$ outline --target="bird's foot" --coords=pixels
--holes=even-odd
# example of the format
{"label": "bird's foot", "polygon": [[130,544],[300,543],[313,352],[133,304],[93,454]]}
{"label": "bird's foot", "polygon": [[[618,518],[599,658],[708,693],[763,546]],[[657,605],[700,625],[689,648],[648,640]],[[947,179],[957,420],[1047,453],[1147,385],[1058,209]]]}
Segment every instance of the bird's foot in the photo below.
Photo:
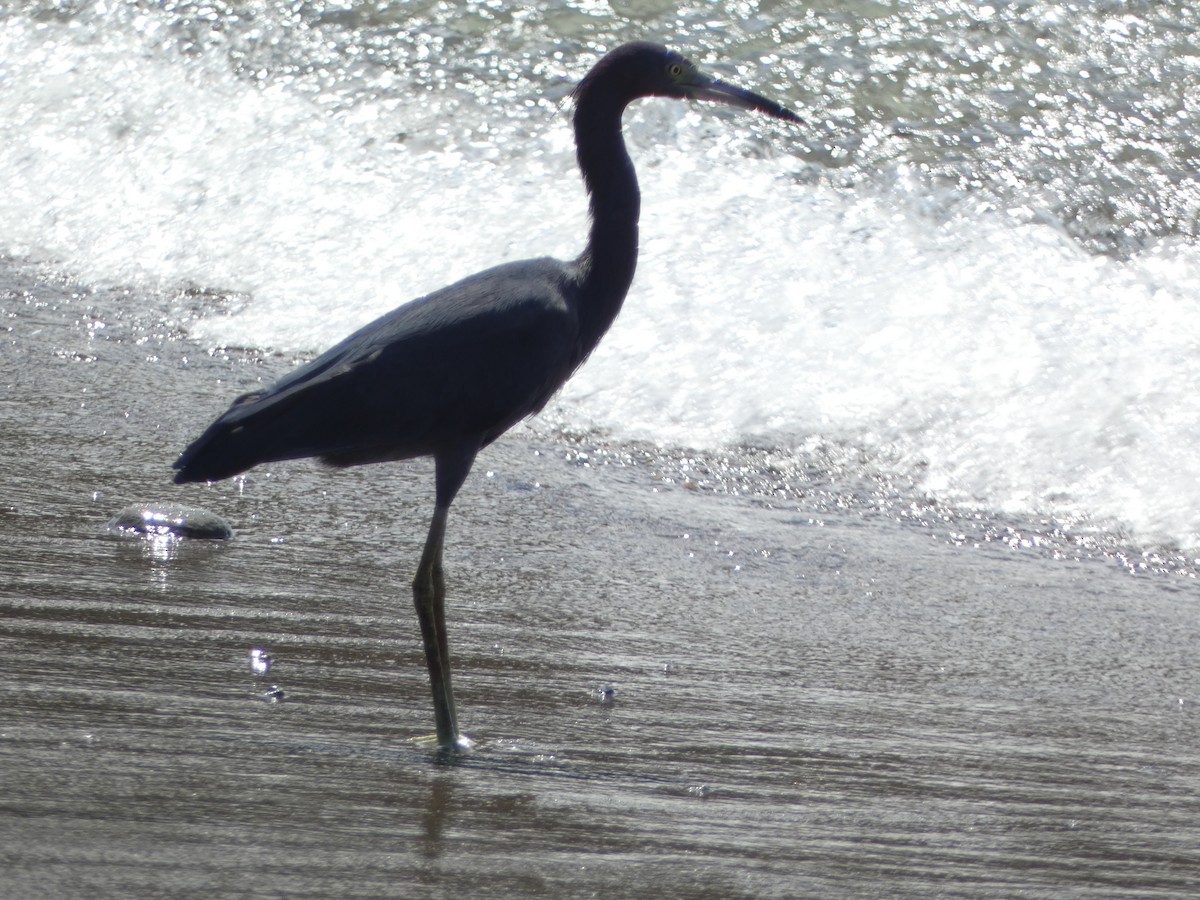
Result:
{"label": "bird's foot", "polygon": [[427,734],[413,737],[409,739],[409,743],[441,754],[456,755],[467,753],[475,747],[476,743],[465,735],[457,735],[452,744],[444,744],[440,742],[436,734]]}

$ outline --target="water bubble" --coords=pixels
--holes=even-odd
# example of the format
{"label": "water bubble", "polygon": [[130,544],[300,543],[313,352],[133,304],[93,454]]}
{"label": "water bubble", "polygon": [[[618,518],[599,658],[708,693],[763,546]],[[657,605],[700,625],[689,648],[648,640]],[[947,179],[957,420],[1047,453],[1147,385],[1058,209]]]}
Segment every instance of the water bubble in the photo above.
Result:
{"label": "water bubble", "polygon": [[261,676],[268,673],[272,664],[272,657],[265,648],[257,647],[250,650],[250,667],[254,675]]}

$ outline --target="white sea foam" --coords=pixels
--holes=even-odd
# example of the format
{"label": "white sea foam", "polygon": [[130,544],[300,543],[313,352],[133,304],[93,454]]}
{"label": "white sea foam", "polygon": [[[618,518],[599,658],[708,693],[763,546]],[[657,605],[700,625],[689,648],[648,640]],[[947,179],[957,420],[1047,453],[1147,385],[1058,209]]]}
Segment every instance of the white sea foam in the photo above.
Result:
{"label": "white sea foam", "polygon": [[[797,178],[786,129],[747,114],[727,116],[658,100],[633,109],[626,120],[644,188],[642,256],[637,280],[616,327],[556,403],[556,412],[577,427],[601,427],[616,437],[709,448],[750,440],[787,448],[819,435],[883,454],[922,478],[922,487],[941,499],[1007,511],[1088,514],[1130,530],[1140,539],[1200,547],[1200,415],[1193,395],[1200,378],[1200,331],[1195,318],[1200,256],[1194,247],[1161,245],[1126,262],[1090,255],[1030,210],[976,209],[966,197],[929,197],[920,179],[898,173],[890,190],[814,187]],[[185,323],[201,343],[318,350],[396,304],[490,264],[531,255],[574,255],[585,233],[585,208],[565,112],[490,120],[486,137],[471,135],[476,123],[450,123],[450,136],[388,142],[379,135],[438,119],[437,98],[395,90],[335,116],[302,86],[235,77],[224,58],[204,51],[186,58],[163,46],[159,20],[145,15],[98,37],[67,25],[10,23],[0,34],[0,124],[24,139],[0,146],[0,250],[45,260],[90,281],[158,288],[193,285],[245,294],[240,310]],[[779,155],[762,154],[750,136],[765,128]]]}

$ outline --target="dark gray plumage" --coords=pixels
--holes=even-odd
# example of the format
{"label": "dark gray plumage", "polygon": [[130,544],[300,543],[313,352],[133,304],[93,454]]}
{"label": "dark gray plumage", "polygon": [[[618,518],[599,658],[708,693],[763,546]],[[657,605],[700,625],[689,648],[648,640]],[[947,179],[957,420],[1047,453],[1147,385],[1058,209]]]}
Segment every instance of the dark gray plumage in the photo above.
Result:
{"label": "dark gray plumage", "polygon": [[681,56],[652,43],[623,44],[600,60],[576,88],[574,123],[578,159],[589,196],[592,223],[586,251],[571,263],[546,258],[499,265],[401,307],[368,325],[269,388],[241,396],[175,462],[177,484],[228,478],[264,462],[313,457],[338,467],[432,455],[436,462],[436,505],[413,591],[433,689],[438,743],[447,750],[467,745],[457,727],[444,620],[444,579],[441,560],[448,509],[480,450],[522,419],[538,412],[594,349],[619,312],[636,270],[640,200],[636,177],[621,135],[621,116],[628,103],[645,95],[713,100],[799,122],[792,112],[762,97],[705,76]]}

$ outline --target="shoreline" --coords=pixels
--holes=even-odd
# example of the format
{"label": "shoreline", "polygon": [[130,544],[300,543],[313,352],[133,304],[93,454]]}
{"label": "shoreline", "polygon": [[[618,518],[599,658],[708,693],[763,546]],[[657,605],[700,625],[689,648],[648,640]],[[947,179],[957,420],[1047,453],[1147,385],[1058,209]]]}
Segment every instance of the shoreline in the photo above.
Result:
{"label": "shoreline", "polygon": [[[1111,893],[1173,897],[1200,890],[1200,697],[1193,683],[1200,587],[1193,578],[1153,574],[1131,578],[1113,558],[1055,559],[1053,548],[963,547],[895,505],[853,503],[857,487],[812,482],[785,505],[718,489],[725,474],[697,471],[689,456],[597,447],[522,430],[484,451],[452,510],[447,547],[450,635],[461,717],[479,749],[449,768],[411,741],[433,727],[409,587],[433,501],[429,462],[329,471],[306,462],[265,467],[241,481],[173,488],[169,464],[200,422],[277,363],[205,354],[135,314],[114,318],[108,310],[34,284],[41,307],[16,306],[0,416],[8,466],[0,527],[0,642],[7,664],[0,673],[0,843],[10,890],[115,895],[200,885],[219,894],[253,884],[270,893],[391,896],[416,884],[425,895],[659,896],[668,882],[684,897],[829,895],[870,890],[895,896]],[[233,541],[151,541],[104,534],[105,521],[131,501],[198,504],[230,520]],[[252,674],[248,652],[266,646],[276,662],[266,679]],[[754,478],[746,461],[730,460],[730,478]],[[596,702],[594,689],[615,686],[612,701]]]}

